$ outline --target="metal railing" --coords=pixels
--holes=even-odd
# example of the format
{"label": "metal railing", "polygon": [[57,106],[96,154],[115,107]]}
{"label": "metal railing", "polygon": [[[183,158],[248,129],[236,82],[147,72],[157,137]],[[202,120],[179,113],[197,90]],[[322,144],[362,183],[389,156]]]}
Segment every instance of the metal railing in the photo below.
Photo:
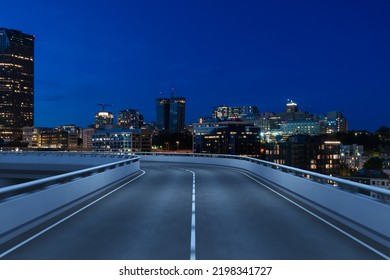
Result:
{"label": "metal railing", "polygon": [[[45,152],[41,153],[37,152],[33,152],[37,155],[45,156],[49,155],[64,156],[70,156],[75,157],[79,156],[83,157],[88,155],[94,157],[111,157],[124,158],[123,160],[88,168],[75,171],[63,174],[40,179],[28,182],[0,188],[0,201],[8,198],[23,194],[38,191],[50,187],[57,185],[62,184],[99,173],[112,169],[133,163],[139,161],[140,157],[132,155],[124,154],[112,154],[88,153],[84,154],[72,153],[50,153]],[[24,152],[22,153],[18,153],[18,155],[23,156]]]}
{"label": "metal railing", "polygon": [[274,163],[254,158],[243,156],[216,154],[178,153],[168,153],[138,152],[134,154],[141,156],[143,155],[154,156],[172,156],[183,157],[206,158],[215,158],[232,159],[246,161],[283,172],[322,184],[337,187],[348,192],[357,193],[369,196],[373,193],[377,195],[376,199],[379,201],[390,202],[390,190],[360,183],[355,182],[348,180],[309,171],[288,166]]}

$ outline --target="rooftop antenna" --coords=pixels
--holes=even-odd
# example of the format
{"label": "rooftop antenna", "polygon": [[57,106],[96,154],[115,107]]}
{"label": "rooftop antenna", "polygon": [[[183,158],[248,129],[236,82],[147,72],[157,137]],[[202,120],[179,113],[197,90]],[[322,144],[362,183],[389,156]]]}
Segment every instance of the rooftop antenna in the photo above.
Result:
{"label": "rooftop antenna", "polygon": [[105,107],[108,106],[113,106],[113,104],[99,103],[97,105],[102,107],[102,111],[104,112],[105,111]]}

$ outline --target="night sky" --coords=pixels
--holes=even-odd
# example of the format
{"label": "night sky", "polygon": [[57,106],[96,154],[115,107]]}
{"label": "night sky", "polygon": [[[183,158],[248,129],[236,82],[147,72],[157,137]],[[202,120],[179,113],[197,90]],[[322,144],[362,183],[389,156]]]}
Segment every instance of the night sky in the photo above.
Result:
{"label": "night sky", "polygon": [[109,108],[115,114],[122,109],[139,109],[147,121],[155,121],[155,97],[169,97],[172,88],[187,99],[186,123],[195,122],[198,117],[211,115],[211,107],[224,104],[229,106],[256,105],[263,112],[284,112],[286,99],[293,99],[301,110],[321,114],[331,111],[341,111],[349,121],[349,128],[374,131],[382,125],[390,126],[390,1],[357,1],[327,0],[289,1],[203,0],[151,1],[114,0],[110,1],[90,0],[45,1],[41,0],[1,1],[0,27],[15,29],[35,36],[35,126],[53,126],[73,123],[82,127],[93,123],[95,113],[100,109],[97,103],[115,104]]}

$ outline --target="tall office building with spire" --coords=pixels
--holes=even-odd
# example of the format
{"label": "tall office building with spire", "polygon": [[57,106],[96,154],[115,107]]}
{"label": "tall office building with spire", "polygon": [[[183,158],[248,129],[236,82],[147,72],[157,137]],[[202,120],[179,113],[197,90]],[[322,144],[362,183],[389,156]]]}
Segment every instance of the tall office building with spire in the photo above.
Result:
{"label": "tall office building with spire", "polygon": [[26,34],[16,30],[0,28],[0,141],[9,142],[17,142],[21,141],[22,135],[22,128],[28,126],[34,126],[34,36]]}

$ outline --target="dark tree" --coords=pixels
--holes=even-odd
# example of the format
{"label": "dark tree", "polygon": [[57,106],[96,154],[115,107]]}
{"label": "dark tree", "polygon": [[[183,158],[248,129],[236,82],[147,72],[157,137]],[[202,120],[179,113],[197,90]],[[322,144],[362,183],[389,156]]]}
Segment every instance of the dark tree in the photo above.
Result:
{"label": "dark tree", "polygon": [[376,132],[376,133],[382,141],[388,141],[390,138],[390,130],[389,128],[385,126],[381,126]]}
{"label": "dark tree", "polygon": [[383,164],[384,160],[378,157],[373,157],[369,159],[368,159],[364,165],[364,169],[371,170],[382,170],[383,166]]}
{"label": "dark tree", "polygon": [[371,133],[367,131],[348,131],[350,132],[342,133],[338,133],[337,135],[337,139],[341,141],[344,145],[353,145],[351,144],[363,145],[366,154],[377,154],[380,152],[381,146],[381,142],[379,136],[379,135]]}

